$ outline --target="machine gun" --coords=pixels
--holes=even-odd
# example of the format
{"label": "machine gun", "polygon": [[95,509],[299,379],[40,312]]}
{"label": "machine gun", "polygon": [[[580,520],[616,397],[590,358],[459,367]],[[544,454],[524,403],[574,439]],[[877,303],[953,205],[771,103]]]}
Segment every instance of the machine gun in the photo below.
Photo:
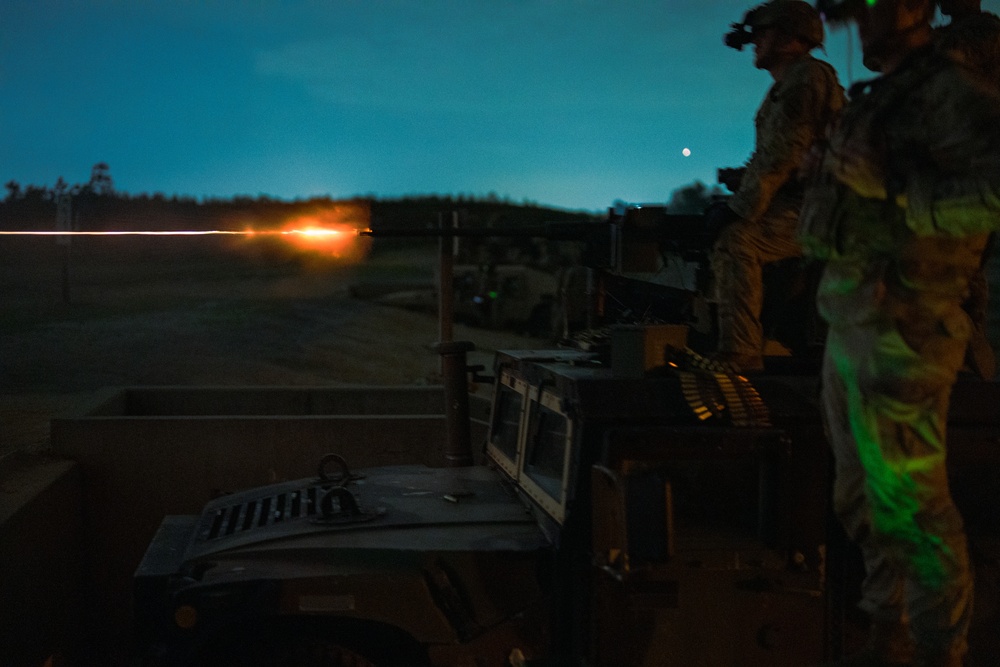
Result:
{"label": "machine gun", "polygon": [[662,205],[620,206],[610,208],[604,220],[576,222],[553,222],[530,226],[494,228],[461,227],[443,224],[433,228],[398,228],[374,225],[360,234],[376,238],[440,238],[439,307],[443,329],[454,316],[456,288],[454,284],[452,239],[535,239],[576,243],[578,250],[577,265],[560,268],[557,278],[547,290],[522,290],[514,299],[526,298],[529,291],[532,304],[516,304],[523,318],[532,324],[525,329],[537,336],[565,337],[573,330],[623,322],[651,322],[688,323],[695,317],[693,303],[704,291],[709,271],[708,254],[714,240],[703,215],[672,214]]}
{"label": "machine gun", "polygon": [[[558,278],[558,286],[548,290],[520,290],[519,300],[529,291],[532,303],[516,304],[529,334],[566,340],[574,334],[617,324],[681,324],[688,327],[691,348],[702,353],[714,349],[717,332],[712,302],[710,252],[716,237],[703,214],[673,214],[663,205],[620,205],[609,208],[606,219],[581,222],[556,222],[524,227],[484,228],[449,226],[416,229],[373,226],[360,234],[377,238],[440,238],[441,279],[438,295],[443,340],[450,340],[450,323],[455,319],[456,287],[454,283],[452,239],[504,239],[532,238],[579,243],[582,247],[577,266],[563,268]],[[823,333],[814,312],[813,282],[797,258],[764,267],[765,301],[762,317],[766,334],[802,360],[814,356]],[[720,183],[724,174],[737,180],[743,169],[720,170]]]}
{"label": "machine gun", "polygon": [[650,265],[648,259],[659,248],[690,254],[701,254],[707,252],[713,240],[705,224],[704,215],[669,214],[664,205],[613,206],[604,221],[584,222],[552,222],[534,226],[496,228],[468,227],[442,225],[435,228],[376,227],[360,232],[362,236],[380,238],[397,237],[453,239],[536,238],[557,241],[581,242],[585,245],[584,264],[589,267],[620,272],[647,269]]}

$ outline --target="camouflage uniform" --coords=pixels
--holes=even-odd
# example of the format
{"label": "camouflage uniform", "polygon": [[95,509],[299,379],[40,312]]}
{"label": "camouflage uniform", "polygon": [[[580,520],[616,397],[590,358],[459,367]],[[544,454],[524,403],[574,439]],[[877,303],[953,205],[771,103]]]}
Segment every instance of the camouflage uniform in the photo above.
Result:
{"label": "camouflage uniform", "polygon": [[[988,12],[976,12],[935,30],[935,40],[937,47],[944,55],[966,67],[995,89],[1000,90],[1000,17]],[[993,347],[997,347],[998,341],[989,341],[986,331],[989,299],[989,282],[985,268],[974,276],[970,285],[970,295],[963,307],[972,317],[973,327],[966,363],[984,378],[993,378],[996,374],[996,356]],[[993,258],[993,271],[1000,269]],[[987,249],[987,259],[994,254]],[[995,246],[995,240],[991,240],[990,246]]]}
{"label": "camouflage uniform", "polygon": [[713,249],[711,260],[714,275],[719,327],[719,352],[760,357],[763,346],[763,336],[760,318],[763,300],[762,269],[765,264],[802,254],[797,238],[797,228],[802,199],[799,171],[812,145],[824,137],[825,130],[843,104],[843,91],[831,66],[807,54],[789,67],[783,78],[771,87],[755,118],[756,148],[748,163],[739,188],[727,204],[742,219],[723,229]]}
{"label": "camouflage uniform", "polygon": [[875,81],[846,107],[805,200],[801,224],[805,253],[827,260],[817,299],[819,310],[829,326],[822,381],[825,418],[836,462],[834,507],[849,536],[861,546],[867,570],[862,605],[876,623],[908,625],[920,650],[941,664],[961,664],[971,612],[972,584],[962,520],[951,499],[945,465],[945,435],[950,392],[962,363],[971,323],[961,306],[1000,208],[1000,98],[971,83],[967,73],[927,49],[913,55],[896,71]]}

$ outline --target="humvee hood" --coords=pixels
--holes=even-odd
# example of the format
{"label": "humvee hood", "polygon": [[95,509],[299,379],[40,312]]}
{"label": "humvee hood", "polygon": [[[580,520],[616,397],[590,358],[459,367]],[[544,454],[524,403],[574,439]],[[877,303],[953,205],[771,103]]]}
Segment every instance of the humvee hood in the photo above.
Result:
{"label": "humvee hood", "polygon": [[184,559],[188,561],[251,547],[266,550],[329,548],[333,541],[341,547],[407,549],[427,546],[428,539],[439,550],[466,550],[470,547],[522,551],[543,547],[544,540],[527,508],[493,471],[485,467],[439,468],[413,465],[374,468],[355,472],[347,483],[311,478],[290,481],[223,496],[208,503],[201,515]]}

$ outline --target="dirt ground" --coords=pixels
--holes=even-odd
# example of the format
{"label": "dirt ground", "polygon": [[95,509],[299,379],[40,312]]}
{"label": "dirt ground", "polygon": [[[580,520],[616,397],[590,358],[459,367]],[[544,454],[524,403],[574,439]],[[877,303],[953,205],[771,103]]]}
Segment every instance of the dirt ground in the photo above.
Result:
{"label": "dirt ground", "polygon": [[[437,383],[439,358],[427,347],[440,338],[436,315],[383,306],[349,296],[350,285],[386,283],[428,283],[434,279],[435,248],[371,253],[364,262],[353,264],[283,247],[216,237],[77,237],[70,248],[57,245],[52,238],[6,237],[0,244],[0,458],[16,453],[44,453],[49,445],[49,420],[53,415],[77,413],[90,403],[96,391],[106,387],[142,385],[283,385],[312,386],[354,384],[388,385]],[[495,349],[540,347],[546,343],[511,332],[496,332],[456,325],[453,338],[475,342],[477,350],[470,362],[487,363]]]}

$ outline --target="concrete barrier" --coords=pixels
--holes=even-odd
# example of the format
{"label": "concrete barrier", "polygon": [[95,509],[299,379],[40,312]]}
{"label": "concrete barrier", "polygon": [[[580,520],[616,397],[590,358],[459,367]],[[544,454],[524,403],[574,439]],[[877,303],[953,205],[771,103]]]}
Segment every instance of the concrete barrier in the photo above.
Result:
{"label": "concrete barrier", "polygon": [[45,456],[15,454],[0,460],[0,667],[41,665],[50,655],[69,655],[80,644],[85,613],[83,598],[83,567],[80,556],[83,550],[82,489],[79,467],[74,463]]}

